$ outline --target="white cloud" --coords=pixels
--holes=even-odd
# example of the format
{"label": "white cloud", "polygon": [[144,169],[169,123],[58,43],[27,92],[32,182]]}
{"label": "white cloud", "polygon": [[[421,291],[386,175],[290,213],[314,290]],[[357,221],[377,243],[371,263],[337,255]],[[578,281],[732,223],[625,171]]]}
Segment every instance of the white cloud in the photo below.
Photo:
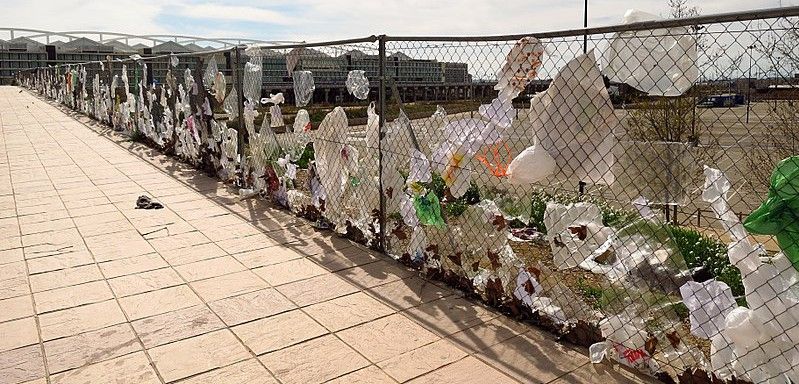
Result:
{"label": "white cloud", "polygon": [[277,24],[290,24],[294,21],[282,13],[268,9],[250,6],[211,4],[182,4],[176,8],[174,14],[190,18],[235,21],[244,21]]}

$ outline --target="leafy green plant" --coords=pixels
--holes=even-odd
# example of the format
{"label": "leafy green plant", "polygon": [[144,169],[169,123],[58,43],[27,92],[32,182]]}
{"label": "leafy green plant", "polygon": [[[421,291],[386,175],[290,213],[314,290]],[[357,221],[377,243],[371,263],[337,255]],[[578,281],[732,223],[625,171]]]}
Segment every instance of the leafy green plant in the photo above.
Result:
{"label": "leafy green plant", "polygon": [[740,296],[744,294],[744,289],[741,278],[740,271],[732,265],[731,265],[727,256],[727,247],[724,243],[717,239],[704,235],[693,229],[677,226],[671,226],[671,230],[673,238],[679,249],[688,267],[691,268],[704,267],[709,274],[719,280],[726,283],[731,288],[733,295]]}

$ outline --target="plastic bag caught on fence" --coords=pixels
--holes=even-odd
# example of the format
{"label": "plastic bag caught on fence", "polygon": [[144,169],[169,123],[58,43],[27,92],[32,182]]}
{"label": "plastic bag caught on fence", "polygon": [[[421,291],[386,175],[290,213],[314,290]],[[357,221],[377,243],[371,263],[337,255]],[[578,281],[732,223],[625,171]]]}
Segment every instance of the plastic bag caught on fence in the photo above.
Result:
{"label": "plastic bag caught on fence", "polygon": [[433,226],[438,228],[442,228],[446,225],[441,215],[441,209],[439,199],[433,191],[429,191],[426,195],[418,195],[414,197],[413,204],[416,210],[416,215],[420,223],[424,225]]}
{"label": "plastic bag caught on fence", "polygon": [[308,105],[312,98],[315,87],[312,71],[295,71],[293,74],[293,83],[296,106],[301,107]]}
{"label": "plastic bag caught on fence", "polygon": [[767,200],[747,217],[743,225],[750,233],[776,236],[780,247],[797,270],[799,270],[799,156],[794,156],[785,159],[780,162],[772,173]]}
{"label": "plastic bag caught on fence", "polygon": [[215,56],[211,56],[203,76],[204,88],[211,88],[212,84],[213,84],[217,74],[219,71],[217,62]]}
{"label": "plastic bag caught on fence", "polygon": [[250,56],[250,60],[245,65],[243,77],[243,92],[246,99],[255,102],[261,99],[262,73],[262,63],[263,59],[259,51],[258,55]]}
{"label": "plastic bag caught on fence", "polygon": [[704,339],[710,339],[723,331],[724,327],[724,319],[737,305],[728,284],[714,280],[709,280],[704,282],[689,281],[679,289],[684,303],[688,309],[691,327],[691,333]]}
{"label": "plastic bag caught on fence", "polygon": [[[699,79],[699,69],[697,65],[697,37],[690,27],[674,27],[665,29],[619,32],[611,38],[609,48],[602,54],[603,72],[610,80],[625,83],[652,96],[680,96]],[[623,24],[659,20],[657,16],[630,8],[624,15]]]}
{"label": "plastic bag caught on fence", "polygon": [[369,82],[365,74],[365,70],[351,70],[348,74],[345,84],[348,92],[358,99],[362,100],[366,100],[368,98],[369,90]]}
{"label": "plastic bag caught on fence", "polygon": [[366,137],[365,139],[367,148],[372,152],[376,152],[378,148],[379,144],[379,115],[375,111],[375,103],[373,102],[368,105],[367,111],[367,116]]}
{"label": "plastic bag caught on fence", "polygon": [[[555,75],[547,91],[536,95],[531,101],[531,121],[538,145],[555,159],[559,174],[585,182],[611,185],[615,179],[611,169],[615,160],[612,149],[616,141],[612,131],[619,123],[595,60],[593,50],[572,60]],[[516,166],[516,172],[522,171]]]}
{"label": "plastic bag caught on fence", "polygon": [[224,99],[226,90],[226,80],[224,74],[221,72],[217,72],[213,82],[212,90],[216,99],[218,103],[222,103]]}
{"label": "plastic bag caught on fence", "polygon": [[534,79],[542,62],[541,62],[544,51],[544,47],[536,37],[524,37],[518,41],[506,56],[506,60],[502,67],[497,74],[497,83],[493,89],[499,91],[498,99],[504,103],[508,103],[527,87],[530,81]]}

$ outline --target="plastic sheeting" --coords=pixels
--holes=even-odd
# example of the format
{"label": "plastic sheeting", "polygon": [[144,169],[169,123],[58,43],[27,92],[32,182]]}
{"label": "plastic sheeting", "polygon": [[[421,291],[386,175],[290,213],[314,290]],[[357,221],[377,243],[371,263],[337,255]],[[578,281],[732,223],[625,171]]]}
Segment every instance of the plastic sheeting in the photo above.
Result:
{"label": "plastic sheeting", "polygon": [[544,224],[547,230],[549,242],[552,249],[554,265],[559,269],[567,269],[577,267],[587,259],[601,245],[605,243],[612,234],[612,230],[602,224],[602,214],[598,207],[594,204],[582,202],[566,205],[548,202],[544,214]]}
{"label": "plastic sheeting", "polygon": [[776,236],[779,246],[794,266],[799,270],[799,156],[794,156],[782,160],[773,171],[766,201],[746,218],[743,225],[750,233]]}
{"label": "plastic sheeting", "polygon": [[526,86],[534,79],[540,66],[544,51],[544,47],[536,37],[524,37],[517,42],[508,53],[504,64],[497,74],[497,83],[493,89],[499,91],[498,99],[508,103],[527,87]]}
{"label": "plastic sheeting", "polygon": [[315,87],[312,71],[295,71],[293,74],[293,83],[295,98],[295,102],[296,106],[301,107],[308,105],[312,98]]}
{"label": "plastic sheeting", "polygon": [[[536,149],[546,150],[555,161],[560,175],[585,182],[611,185],[615,179],[611,169],[615,160],[612,149],[616,142],[612,131],[619,123],[595,60],[593,50],[572,60],[555,75],[547,91],[536,95],[531,101],[531,123],[537,142]],[[514,159],[518,164],[510,163],[518,180],[534,180],[533,176],[541,176],[539,170],[519,166],[518,162],[526,159],[522,157]]]}
{"label": "plastic sheeting", "polygon": [[698,337],[709,339],[719,334],[724,328],[724,319],[737,305],[728,284],[714,280],[709,280],[701,283],[690,281],[680,287],[680,292],[684,303],[688,309],[690,315],[691,333]]}
{"label": "plastic sheeting", "polygon": [[368,98],[369,90],[369,81],[366,76],[364,70],[351,70],[348,74],[345,84],[348,92],[358,99],[362,100],[366,100]]}
{"label": "plastic sheeting", "polygon": [[[674,28],[625,32],[617,33],[611,38],[609,47],[602,54],[603,73],[612,81],[625,83],[652,96],[680,96],[699,79],[699,69],[697,65],[697,37],[690,27],[674,27]],[[659,20],[658,16],[632,9],[626,12],[623,19],[624,24],[648,21]]]}

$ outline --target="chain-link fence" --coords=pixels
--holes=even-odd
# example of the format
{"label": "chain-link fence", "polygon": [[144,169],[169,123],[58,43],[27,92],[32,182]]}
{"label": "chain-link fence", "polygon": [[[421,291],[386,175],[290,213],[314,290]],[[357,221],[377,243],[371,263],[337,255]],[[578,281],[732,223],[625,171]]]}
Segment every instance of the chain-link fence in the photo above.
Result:
{"label": "chain-link fence", "polygon": [[663,21],[639,12],[628,12],[624,25],[531,35],[461,38],[383,36],[315,44],[243,47],[188,57],[177,55],[33,70],[19,75],[23,84],[239,185],[243,197],[261,195],[321,226],[369,245],[489,303],[512,316],[541,324],[575,343],[590,347],[592,361],[608,358],[669,381],[728,380],[799,382],[799,243],[797,223],[799,106],[799,7]]}

